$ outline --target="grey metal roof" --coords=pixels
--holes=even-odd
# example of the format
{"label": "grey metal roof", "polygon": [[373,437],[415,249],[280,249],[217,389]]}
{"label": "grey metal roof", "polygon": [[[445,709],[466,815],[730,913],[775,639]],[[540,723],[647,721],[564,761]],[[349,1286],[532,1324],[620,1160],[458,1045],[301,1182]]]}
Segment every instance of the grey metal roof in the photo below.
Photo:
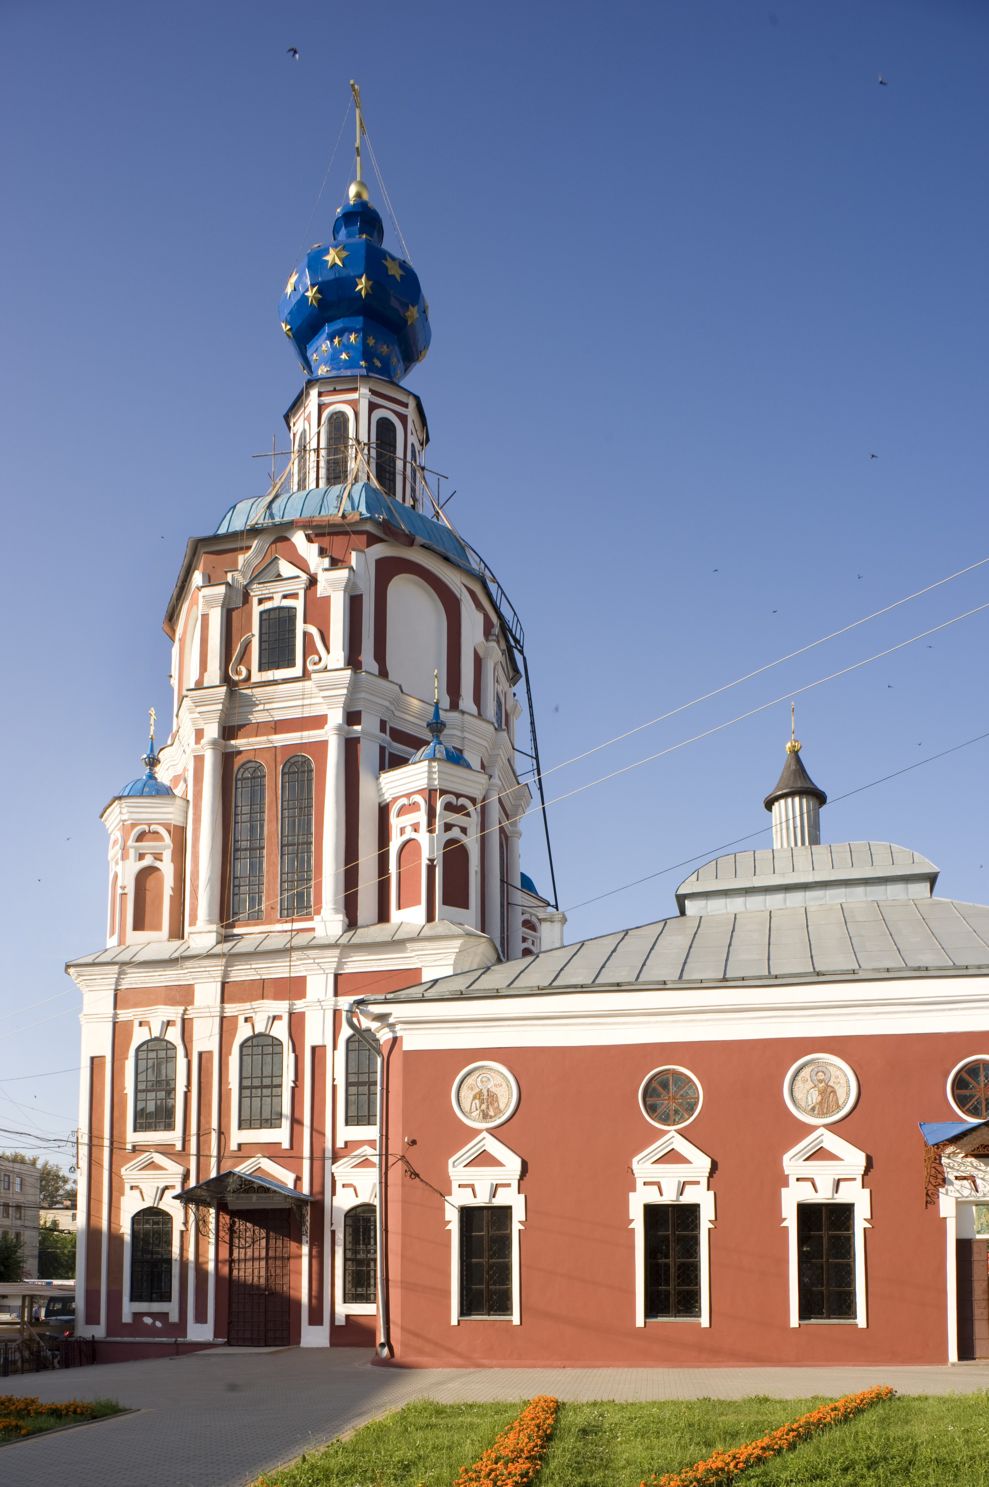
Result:
{"label": "grey metal roof", "polygon": [[464,972],[390,994],[387,1003],[571,989],[641,987],[757,981],[942,974],[961,972],[989,973],[989,906],[930,898],[881,902],[875,900],[669,918],[479,970]]}
{"label": "grey metal roof", "polygon": [[816,797],[821,805],[827,804],[827,796],[811,779],[800,757],[800,745],[796,743],[788,748],[785,762],[775,788],[764,798],[764,807],[770,811],[775,800],[798,794],[808,794]]}
{"label": "grey metal roof", "polygon": [[735,911],[744,908],[758,909],[860,900],[864,898],[889,899],[931,896],[938,874],[937,866],[918,853],[890,842],[862,841],[787,848],[754,850],[724,855],[702,865],[679,885],[676,896],[682,914]]}
{"label": "grey metal roof", "polygon": [[204,951],[192,947],[189,941],[159,941],[113,947],[71,959],[69,966],[112,964],[166,963],[187,958],[208,957],[250,956],[292,948],[293,953],[337,947],[346,948],[452,936],[486,938],[471,927],[444,921],[423,924],[404,923],[378,924],[351,929],[336,937],[317,935],[311,932],[282,930],[231,936]]}

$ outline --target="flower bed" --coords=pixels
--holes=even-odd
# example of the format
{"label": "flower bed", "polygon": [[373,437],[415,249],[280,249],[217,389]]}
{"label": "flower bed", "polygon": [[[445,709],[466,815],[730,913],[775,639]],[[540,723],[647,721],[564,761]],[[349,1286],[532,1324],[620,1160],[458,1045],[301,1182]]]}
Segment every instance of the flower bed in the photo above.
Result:
{"label": "flower bed", "polygon": [[119,1412],[119,1406],[107,1400],[54,1402],[43,1401],[34,1396],[0,1395],[0,1444],[49,1429],[73,1418],[92,1419]]}
{"label": "flower bed", "polygon": [[758,1439],[728,1450],[716,1452],[704,1460],[680,1471],[652,1477],[641,1483],[641,1487],[722,1487],[748,1468],[760,1464],[773,1456],[791,1448],[830,1426],[850,1419],[875,1403],[893,1396],[894,1391],[889,1386],[876,1386],[866,1390],[839,1398],[808,1413]]}
{"label": "flower bed", "polygon": [[529,1402],[510,1426],[501,1433],[490,1448],[472,1465],[462,1467],[452,1487],[522,1487],[532,1482],[539,1471],[555,1422],[559,1402],[550,1396],[538,1396]]}

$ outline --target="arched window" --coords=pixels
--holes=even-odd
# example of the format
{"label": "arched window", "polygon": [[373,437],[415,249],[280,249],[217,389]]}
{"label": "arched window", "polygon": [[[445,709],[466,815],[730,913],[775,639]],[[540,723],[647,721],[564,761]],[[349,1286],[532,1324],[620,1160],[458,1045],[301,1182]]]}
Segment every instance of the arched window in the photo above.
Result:
{"label": "arched window", "polygon": [[376,425],[375,460],[375,476],[383,491],[393,498],[396,494],[397,446],[397,427],[389,418],[379,418]]}
{"label": "arched window", "polygon": [[296,491],[308,489],[309,481],[309,445],[310,441],[308,424],[300,430],[295,447],[295,454],[293,478],[293,486]]}
{"label": "arched window", "polygon": [[134,1132],[174,1130],[175,1122],[176,1090],[176,1049],[172,1042],[160,1038],[153,1038],[140,1043],[135,1053]]}
{"label": "arched window", "polygon": [[376,1059],[363,1040],[355,1035],[351,1035],[346,1043],[345,1076],[346,1125],[351,1126],[371,1126],[377,1122],[377,1078]]}
{"label": "arched window", "polygon": [[135,876],[133,891],[133,928],[135,932],[156,933],[163,933],[164,885],[164,875],[157,866],[149,866],[141,869]]}
{"label": "arched window", "polygon": [[237,770],[234,784],[232,870],[231,875],[231,914],[234,919],[259,919],[263,918],[265,843],[266,779],[264,767],[257,762],[247,762]]}
{"label": "arched window", "polygon": [[344,1269],[343,1298],[344,1304],[374,1304],[376,1300],[376,1208],[372,1205],[360,1205],[347,1211],[344,1218]]}
{"label": "arched window", "polygon": [[246,1039],[240,1048],[239,1125],[241,1129],[268,1129],[282,1125],[283,1044],[269,1034],[259,1034]]}
{"label": "arched window", "polygon": [[324,425],[324,439],[321,483],[327,486],[341,485],[346,481],[349,470],[349,421],[345,412],[337,411],[330,414]]}
{"label": "arched window", "polygon": [[294,917],[312,912],[313,837],[313,767],[309,757],[297,755],[288,760],[282,769],[281,780],[280,847],[280,913],[282,917]]}
{"label": "arched window", "polygon": [[411,445],[411,456],[409,468],[410,498],[413,505],[418,507],[419,501],[419,466],[420,454],[416,444]]}
{"label": "arched window", "polygon": [[172,1217],[161,1209],[152,1207],[139,1211],[133,1218],[131,1228],[131,1272],[130,1303],[170,1303],[172,1299]]}
{"label": "arched window", "polygon": [[294,668],[297,662],[296,652],[298,611],[296,605],[270,605],[259,609],[258,671],[263,673]]}

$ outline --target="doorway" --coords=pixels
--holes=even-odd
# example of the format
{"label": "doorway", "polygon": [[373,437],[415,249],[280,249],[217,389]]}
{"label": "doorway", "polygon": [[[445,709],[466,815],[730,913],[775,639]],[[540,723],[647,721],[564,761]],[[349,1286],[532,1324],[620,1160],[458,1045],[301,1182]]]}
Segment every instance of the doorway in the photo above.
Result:
{"label": "doorway", "polygon": [[958,1353],[961,1360],[989,1359],[989,1240],[983,1239],[957,1240],[958,1332]]}
{"label": "doorway", "polygon": [[288,1209],[268,1208],[231,1212],[229,1226],[229,1308],[228,1345],[250,1347],[289,1346],[290,1340],[290,1214]]}

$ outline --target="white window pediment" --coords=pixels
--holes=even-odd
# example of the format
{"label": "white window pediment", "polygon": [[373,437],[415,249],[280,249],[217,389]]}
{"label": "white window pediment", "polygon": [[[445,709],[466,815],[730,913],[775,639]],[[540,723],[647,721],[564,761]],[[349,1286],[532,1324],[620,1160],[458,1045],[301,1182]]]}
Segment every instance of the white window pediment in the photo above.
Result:
{"label": "white window pediment", "polygon": [[333,1186],[331,1225],[334,1232],[335,1270],[334,1298],[335,1320],[337,1325],[345,1323],[349,1315],[374,1315],[377,1309],[376,1303],[344,1301],[344,1264],[345,1218],[350,1209],[367,1205],[377,1206],[377,1153],[373,1146],[366,1144],[332,1164]]}
{"label": "white window pediment", "polygon": [[257,1176],[275,1181],[288,1188],[295,1189],[297,1182],[297,1175],[267,1156],[253,1156],[238,1164],[233,1170],[244,1176]]}
{"label": "white window pediment", "polygon": [[710,1232],[715,1220],[716,1195],[708,1188],[713,1159],[675,1130],[670,1130],[632,1160],[631,1167],[636,1189],[629,1195],[630,1227],[634,1233],[636,1327],[646,1326],[645,1263],[645,1208],[653,1204],[693,1204],[700,1209],[700,1308],[699,1325],[710,1327]]}
{"label": "white window pediment", "polygon": [[247,587],[250,594],[261,594],[295,592],[308,586],[309,576],[301,569],[292,564],[280,555],[275,555],[249,580]]}
{"label": "white window pediment", "polygon": [[483,1131],[450,1158],[448,1166],[451,1190],[446,1200],[446,1226],[451,1236],[451,1325],[458,1325],[460,1320],[460,1210],[467,1206],[499,1205],[511,1208],[512,1312],[509,1319],[515,1326],[521,1323],[520,1235],[525,1223],[526,1199],[519,1191],[523,1163],[519,1156],[489,1132]]}
{"label": "white window pediment", "polygon": [[[179,1318],[179,1271],[181,1251],[181,1232],[185,1229],[186,1212],[184,1204],[174,1202],[175,1196],[186,1184],[187,1168],[157,1150],[142,1153],[120,1169],[123,1185],[120,1207],[120,1226],[123,1237],[123,1283],[122,1318],[124,1322],[133,1322],[135,1313],[154,1312],[166,1313],[170,1321],[177,1322]],[[172,1248],[171,1302],[132,1303],[130,1298],[131,1276],[131,1240],[133,1219],[146,1208],[162,1208],[171,1220]]]}
{"label": "white window pediment", "polygon": [[790,1327],[799,1327],[798,1221],[797,1210],[800,1202],[850,1204],[854,1209],[855,1295],[856,1312],[854,1323],[861,1328],[867,1327],[865,1232],[871,1225],[871,1191],[864,1186],[863,1179],[868,1163],[868,1155],[826,1127],[817,1127],[783,1156],[783,1166],[788,1185],[782,1189],[782,1225],[788,1232],[790,1309]]}

